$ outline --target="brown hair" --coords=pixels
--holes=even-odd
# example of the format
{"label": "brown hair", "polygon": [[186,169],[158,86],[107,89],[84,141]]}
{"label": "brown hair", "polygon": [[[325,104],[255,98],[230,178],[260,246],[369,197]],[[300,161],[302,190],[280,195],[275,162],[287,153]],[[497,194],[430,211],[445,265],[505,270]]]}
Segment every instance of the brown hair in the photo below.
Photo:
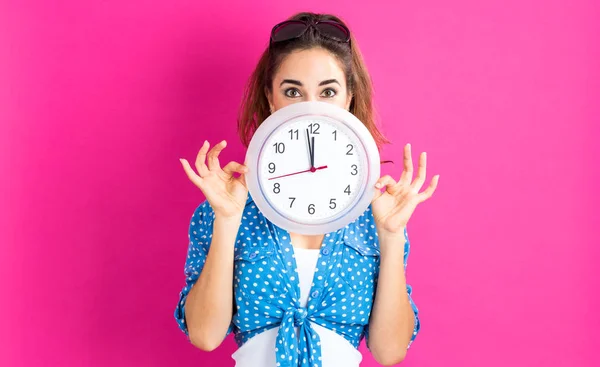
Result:
{"label": "brown hair", "polygon": [[[273,77],[285,57],[295,50],[304,50],[319,47],[329,51],[338,58],[344,69],[348,91],[353,95],[349,110],[353,114],[367,127],[379,148],[388,141],[376,126],[372,98],[372,87],[371,80],[359,49],[356,39],[351,35],[350,44],[340,42],[323,37],[311,27],[301,37],[288,41],[275,43],[264,51],[254,71],[248,80],[238,116],[238,133],[244,146],[248,146],[252,136],[258,127],[270,114],[269,104],[266,94],[267,90],[272,92],[272,83]],[[288,20],[333,20],[346,25],[340,18],[330,14],[318,14],[307,12],[303,12],[292,16]]]}

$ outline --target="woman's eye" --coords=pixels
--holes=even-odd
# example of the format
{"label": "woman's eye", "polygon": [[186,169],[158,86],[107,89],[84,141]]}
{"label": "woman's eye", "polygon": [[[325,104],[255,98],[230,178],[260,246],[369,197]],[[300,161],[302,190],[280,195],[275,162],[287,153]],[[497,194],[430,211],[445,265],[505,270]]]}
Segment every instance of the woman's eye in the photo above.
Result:
{"label": "woman's eye", "polygon": [[331,98],[335,96],[336,95],[336,91],[333,89],[327,89],[323,91],[322,95],[327,98]]}
{"label": "woman's eye", "polygon": [[290,88],[286,90],[285,93],[286,96],[291,98],[295,98],[300,96],[299,90],[295,88]]}

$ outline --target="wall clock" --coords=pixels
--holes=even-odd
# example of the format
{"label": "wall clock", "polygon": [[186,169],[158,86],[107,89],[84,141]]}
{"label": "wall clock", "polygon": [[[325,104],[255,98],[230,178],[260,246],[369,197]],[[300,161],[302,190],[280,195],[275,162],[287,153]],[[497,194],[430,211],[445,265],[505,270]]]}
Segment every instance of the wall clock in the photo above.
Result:
{"label": "wall clock", "polygon": [[298,102],[285,107],[270,115],[259,127],[254,134],[247,150],[245,163],[249,169],[245,176],[249,192],[258,208],[272,223],[290,232],[305,234],[324,234],[338,230],[358,218],[368,207],[373,197],[374,186],[380,175],[380,161],[379,152],[373,137],[360,120],[347,110],[325,102]]}

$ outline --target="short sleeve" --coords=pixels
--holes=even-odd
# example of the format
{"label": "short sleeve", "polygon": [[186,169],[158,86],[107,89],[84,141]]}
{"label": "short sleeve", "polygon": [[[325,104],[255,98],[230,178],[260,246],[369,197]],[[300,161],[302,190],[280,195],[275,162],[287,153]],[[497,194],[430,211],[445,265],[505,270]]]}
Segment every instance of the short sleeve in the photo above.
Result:
{"label": "short sleeve", "polygon": [[[185,314],[185,304],[190,291],[199,278],[206,260],[212,238],[212,232],[214,217],[214,212],[206,200],[195,210],[190,221],[188,236],[189,242],[186,261],[184,266],[185,284],[179,295],[179,300],[174,315],[180,329],[189,337],[189,331],[186,323]],[[230,324],[226,336],[233,331],[233,324]]]}
{"label": "short sleeve", "polygon": [[[420,322],[418,313],[419,313],[418,309],[413,299],[412,293],[413,293],[411,285],[407,284],[406,288],[409,301],[414,314],[414,324],[413,333],[411,338],[408,344],[407,349],[409,348],[415,339],[420,329]],[[406,273],[407,262],[410,251],[410,242],[408,236],[407,230],[405,227],[404,233],[405,237],[404,256],[404,269]],[[369,327],[368,323],[365,327],[365,334],[366,344],[369,349]],[[377,276],[375,284],[375,293],[377,290],[376,286],[377,284]]]}

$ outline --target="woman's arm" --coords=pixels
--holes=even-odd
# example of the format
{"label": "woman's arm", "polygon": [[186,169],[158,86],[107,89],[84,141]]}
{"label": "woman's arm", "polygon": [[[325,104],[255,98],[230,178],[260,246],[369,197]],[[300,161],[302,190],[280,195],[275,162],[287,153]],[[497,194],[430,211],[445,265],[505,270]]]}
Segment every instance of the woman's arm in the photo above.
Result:
{"label": "woman's arm", "polygon": [[404,262],[405,237],[401,230],[402,235],[379,235],[380,251],[380,268],[376,294],[369,324],[369,349],[378,363],[387,366],[396,364],[402,361],[405,357],[408,345],[413,335],[415,319],[414,311],[411,306],[407,292]]}
{"label": "woman's arm", "polygon": [[[404,169],[397,183],[391,176],[382,176],[375,185],[376,189],[372,203],[372,207],[377,229],[380,248],[380,269],[376,293],[369,326],[369,348],[379,363],[386,365],[396,364],[405,358],[406,352],[418,324],[416,317],[417,309],[413,309],[405,277],[405,245],[408,241],[406,226],[417,205],[429,199],[435,191],[439,181],[439,175],[435,175],[428,186],[423,192],[419,192],[425,182],[426,174],[426,152],[420,153],[417,175],[413,182],[413,167],[410,143],[404,146]],[[384,193],[379,191],[385,187]]]}
{"label": "woman's arm", "polygon": [[[210,143],[205,141],[196,158],[195,164],[198,175],[184,158],[180,160],[188,177],[204,194],[214,213],[214,221],[211,216],[212,227],[202,229],[204,236],[211,235],[210,244],[207,254],[205,245],[192,241],[189,248],[193,251],[193,245],[201,247],[203,254],[195,258],[196,267],[187,270],[195,273],[193,277],[188,277],[187,284],[195,280],[185,300],[184,315],[179,310],[182,305],[178,306],[178,321],[182,329],[187,332],[191,342],[200,349],[210,351],[219,346],[227,334],[231,322],[233,309],[233,270],[235,242],[243,214],[248,193],[244,174],[249,170],[245,166],[235,162],[230,162],[222,169],[219,163],[219,154],[226,146],[226,141],[222,141],[209,150]],[[199,218],[198,223],[206,224],[208,218]],[[190,241],[195,232],[191,231]],[[188,260],[194,261],[188,254]],[[240,173],[237,178],[234,173]],[[181,296],[185,296],[185,289]]]}
{"label": "woman's arm", "polygon": [[212,240],[204,266],[197,282],[193,286],[187,298],[185,306],[185,316],[191,343],[204,351],[211,351],[218,347],[226,336],[233,314],[233,278],[234,246],[240,223],[239,219],[235,218],[221,217],[217,215],[214,220]]}

